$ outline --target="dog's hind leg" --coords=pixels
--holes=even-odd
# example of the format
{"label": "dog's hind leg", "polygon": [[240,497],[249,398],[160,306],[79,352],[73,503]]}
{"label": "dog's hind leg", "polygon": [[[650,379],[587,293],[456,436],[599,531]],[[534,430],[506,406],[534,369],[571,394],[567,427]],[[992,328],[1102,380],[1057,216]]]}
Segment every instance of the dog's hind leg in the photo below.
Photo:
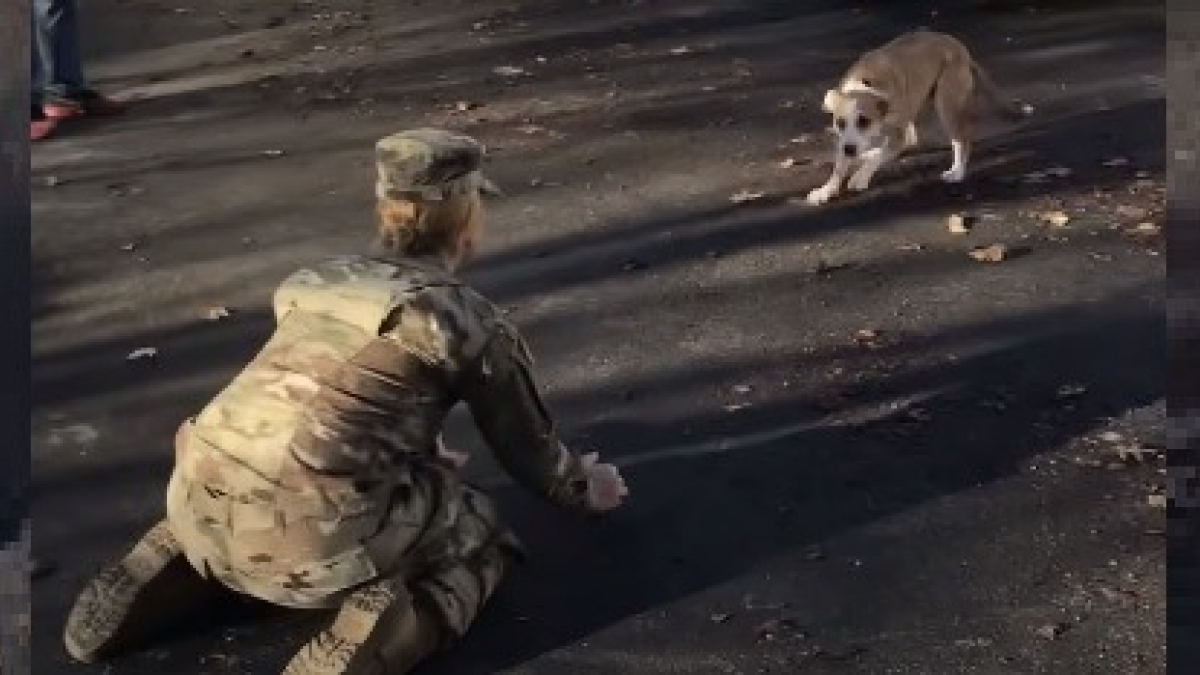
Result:
{"label": "dog's hind leg", "polygon": [[941,123],[950,141],[953,155],[951,167],[942,174],[942,179],[947,182],[957,183],[965,178],[967,166],[970,157],[972,137],[974,132],[974,113],[970,105],[973,87],[973,79],[968,64],[953,64],[946,68],[938,82],[934,96],[935,108]]}

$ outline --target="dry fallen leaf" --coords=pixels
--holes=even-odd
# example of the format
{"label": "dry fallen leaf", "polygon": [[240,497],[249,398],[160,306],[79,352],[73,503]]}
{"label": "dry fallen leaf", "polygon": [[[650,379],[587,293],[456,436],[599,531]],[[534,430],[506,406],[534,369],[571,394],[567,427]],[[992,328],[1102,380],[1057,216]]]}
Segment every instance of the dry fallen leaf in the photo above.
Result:
{"label": "dry fallen leaf", "polygon": [[1062,636],[1069,628],[1065,623],[1050,623],[1040,627],[1035,631],[1038,636],[1044,639],[1050,640],[1054,640]]}
{"label": "dry fallen leaf", "polygon": [[1071,219],[1068,214],[1060,210],[1050,211],[1039,214],[1039,218],[1044,222],[1057,227],[1063,227],[1069,224]]}
{"label": "dry fallen leaf", "polygon": [[871,328],[865,328],[857,331],[854,337],[854,341],[861,346],[873,349],[884,347],[882,331]]}
{"label": "dry fallen leaf", "polygon": [[1161,455],[1160,451],[1156,449],[1139,446],[1131,446],[1129,447],[1123,447],[1118,449],[1118,457],[1124,462],[1134,464],[1145,464],[1157,460]]}
{"label": "dry fallen leaf", "polygon": [[1158,236],[1161,232],[1161,228],[1158,224],[1150,222],[1143,222],[1132,228],[1131,233],[1140,236]]}
{"label": "dry fallen leaf", "polygon": [[960,214],[951,214],[947,220],[947,227],[950,232],[956,234],[965,234],[970,231],[972,224],[972,219],[966,215]]}
{"label": "dry fallen leaf", "polygon": [[146,359],[153,359],[157,357],[158,353],[157,349],[153,347],[143,347],[132,350],[126,357],[128,361],[134,361]]}
{"label": "dry fallen leaf", "polygon": [[771,619],[762,623],[755,629],[759,640],[768,641],[774,640],[782,634],[786,632],[796,631],[797,627],[795,620],[785,618]]}
{"label": "dry fallen leaf", "polygon": [[992,244],[994,245],[973,248],[967,253],[971,258],[979,262],[996,263],[1002,262],[1009,258],[1009,250],[1004,244]]}
{"label": "dry fallen leaf", "polygon": [[1143,220],[1149,216],[1150,212],[1148,209],[1138,206],[1122,204],[1117,206],[1115,210],[1117,215],[1123,218],[1127,218],[1133,220]]}
{"label": "dry fallen leaf", "polygon": [[1056,396],[1059,398],[1075,398],[1081,396],[1086,393],[1088,389],[1085,385],[1074,383],[1060,386],[1056,392]]}
{"label": "dry fallen leaf", "polygon": [[737,204],[743,203],[760,199],[765,196],[765,193],[759,191],[741,190],[730,197],[730,202]]}

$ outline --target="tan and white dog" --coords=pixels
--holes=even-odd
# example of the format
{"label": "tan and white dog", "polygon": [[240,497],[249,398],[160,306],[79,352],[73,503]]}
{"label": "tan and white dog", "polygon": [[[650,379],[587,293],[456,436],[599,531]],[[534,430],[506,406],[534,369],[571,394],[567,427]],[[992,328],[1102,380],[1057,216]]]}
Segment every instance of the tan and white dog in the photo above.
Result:
{"label": "tan and white dog", "polygon": [[843,77],[838,88],[826,92],[822,108],[833,117],[834,130],[838,138],[832,173],[826,183],[808,193],[807,202],[814,205],[824,204],[841,192],[843,183],[852,191],[865,191],[876,171],[918,142],[915,123],[931,97],[940,122],[949,138],[953,156],[952,166],[941,175],[943,180],[953,183],[962,181],[965,176],[975,130],[974,92],[978,86],[1002,112],[1017,119],[1032,113],[1032,106],[1008,98],[1003,94],[962,43],[952,36],[927,30],[918,30],[901,35],[888,43],[861,56]]}

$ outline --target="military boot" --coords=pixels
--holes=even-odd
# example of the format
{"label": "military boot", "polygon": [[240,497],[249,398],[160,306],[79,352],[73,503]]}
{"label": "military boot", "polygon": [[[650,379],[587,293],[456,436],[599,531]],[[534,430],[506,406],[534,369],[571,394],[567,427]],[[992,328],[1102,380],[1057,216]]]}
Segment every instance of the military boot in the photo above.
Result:
{"label": "military boot", "polygon": [[192,568],[165,520],[148,531],[124,558],[101,571],[80,593],[68,617],[64,633],[65,648],[74,659],[89,663],[111,656],[154,637],[217,598],[222,591],[218,584],[205,579]]}
{"label": "military boot", "polygon": [[347,597],[330,627],[322,631],[299,651],[283,671],[283,675],[402,675],[439,648],[442,630],[439,623],[413,605],[410,595],[402,582],[394,579],[382,579],[358,590]]}

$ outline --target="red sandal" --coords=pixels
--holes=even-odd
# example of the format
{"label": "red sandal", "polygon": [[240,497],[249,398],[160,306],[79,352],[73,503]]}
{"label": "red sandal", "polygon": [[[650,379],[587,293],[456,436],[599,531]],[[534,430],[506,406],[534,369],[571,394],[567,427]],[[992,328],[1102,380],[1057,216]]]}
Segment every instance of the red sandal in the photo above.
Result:
{"label": "red sandal", "polygon": [[43,113],[40,106],[36,106],[31,109],[30,130],[30,141],[41,141],[52,135],[58,124],[58,120],[46,117]]}
{"label": "red sandal", "polygon": [[71,98],[57,99],[43,104],[43,111],[47,118],[58,120],[88,116],[112,116],[124,113],[128,107],[125,103],[113,100],[93,91],[84,95]]}

